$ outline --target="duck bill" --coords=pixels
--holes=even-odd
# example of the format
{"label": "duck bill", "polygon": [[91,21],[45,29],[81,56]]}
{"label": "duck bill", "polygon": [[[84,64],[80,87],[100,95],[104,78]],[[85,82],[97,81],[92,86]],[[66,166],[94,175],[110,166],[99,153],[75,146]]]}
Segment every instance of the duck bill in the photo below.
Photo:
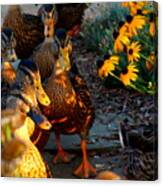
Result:
{"label": "duck bill", "polygon": [[40,127],[41,129],[46,130],[50,130],[52,126],[45,116],[41,113],[41,111],[35,108],[32,108],[28,113],[27,115],[34,121],[36,125]]}
{"label": "duck bill", "polygon": [[42,86],[43,85],[41,85],[37,86],[37,88],[36,93],[37,99],[41,105],[45,106],[49,106],[51,102],[50,99],[44,90]]}
{"label": "duck bill", "polygon": [[9,55],[8,53],[8,58],[10,62],[14,62],[17,61],[18,58],[17,57],[16,53],[14,49],[11,49],[8,51]]}

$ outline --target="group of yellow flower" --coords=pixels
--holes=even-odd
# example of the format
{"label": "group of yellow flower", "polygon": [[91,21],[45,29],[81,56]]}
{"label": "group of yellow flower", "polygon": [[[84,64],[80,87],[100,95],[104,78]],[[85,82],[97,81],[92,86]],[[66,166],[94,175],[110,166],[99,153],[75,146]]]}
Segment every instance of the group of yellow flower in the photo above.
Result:
{"label": "group of yellow flower", "polygon": [[[134,83],[142,77],[139,77],[140,65],[139,64],[144,60],[146,61],[145,65],[147,70],[149,71],[153,70],[154,65],[156,65],[156,58],[154,48],[147,57],[144,53],[144,47],[151,47],[145,39],[141,39],[139,36],[141,32],[145,35],[142,37],[146,37],[150,40],[157,37],[156,30],[156,20],[155,11],[152,4],[152,7],[150,2],[142,2],[126,2],[122,3],[122,6],[127,7],[131,14],[126,16],[126,20],[120,22],[118,28],[113,32],[114,44],[112,55],[103,61],[103,65],[99,69],[98,73],[101,78],[107,77],[109,75],[113,76],[120,81],[126,86],[132,87],[139,91],[140,91]],[[125,65],[121,66],[120,63],[125,58],[121,59],[122,56],[126,56],[125,61]],[[120,70],[120,74],[114,73],[116,70]],[[144,32],[145,28],[149,28],[147,33]],[[150,83],[152,82],[147,82]]]}

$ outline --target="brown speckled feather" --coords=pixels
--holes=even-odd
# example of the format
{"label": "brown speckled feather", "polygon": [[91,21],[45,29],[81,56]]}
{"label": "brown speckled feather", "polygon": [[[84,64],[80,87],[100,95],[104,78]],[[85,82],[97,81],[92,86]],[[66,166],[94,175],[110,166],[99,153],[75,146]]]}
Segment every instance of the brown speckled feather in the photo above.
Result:
{"label": "brown speckled feather", "polygon": [[9,11],[8,12],[4,20],[3,27],[3,28],[7,27],[11,28],[14,32],[15,37],[17,42],[16,49],[16,53],[18,56],[18,58],[22,59],[30,57],[32,55],[34,48],[42,42],[44,38],[44,28],[40,17],[28,14],[23,14],[21,11],[21,10],[20,6],[16,5],[10,5]]}
{"label": "brown speckled feather", "polygon": [[72,4],[56,4],[56,8],[58,13],[58,22],[56,26],[58,28],[64,28],[68,30],[72,29],[72,27],[76,25],[81,23],[84,11],[87,7],[88,6],[84,3],[74,3]]}

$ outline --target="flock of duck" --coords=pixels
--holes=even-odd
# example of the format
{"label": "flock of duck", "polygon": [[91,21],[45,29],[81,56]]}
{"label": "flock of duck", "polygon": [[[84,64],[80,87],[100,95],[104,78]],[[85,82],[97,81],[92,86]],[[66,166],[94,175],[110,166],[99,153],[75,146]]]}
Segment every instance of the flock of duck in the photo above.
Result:
{"label": "flock of duck", "polygon": [[63,5],[42,5],[39,9],[37,16],[23,13],[19,5],[11,5],[5,18],[2,27],[2,38],[1,42],[2,62],[2,67],[1,71],[2,77],[2,91],[1,95],[2,105],[2,176],[21,177],[50,177],[51,174],[47,165],[40,154],[48,140],[50,132],[54,132],[56,137],[56,142],[58,150],[53,159],[54,164],[59,161],[68,162],[71,160],[70,155],[63,150],[60,140],[61,134],[79,134],[81,139],[82,161],[78,168],[73,172],[77,177],[87,178],[91,175],[95,175],[97,170],[89,163],[87,151],[87,138],[94,119],[94,109],[92,105],[90,94],[85,81],[79,73],[76,64],[73,62],[71,57],[73,46],[71,39],[78,30],[80,26],[82,15],[86,7],[86,4],[71,4],[67,8]]}
{"label": "flock of duck", "polygon": [[[41,154],[48,141],[50,133],[54,132],[56,137],[54,143],[57,143],[57,152],[53,159],[53,164],[60,162],[71,162],[71,155],[64,151],[60,140],[61,134],[78,134],[81,139],[82,161],[80,165],[75,170],[73,174],[82,178],[87,178],[92,175],[96,175],[96,170],[91,164],[88,159],[87,148],[87,143],[89,132],[94,120],[94,109],[92,105],[91,96],[85,81],[80,74],[76,65],[72,59],[73,46],[72,37],[79,31],[83,13],[87,7],[86,4],[69,4],[47,5],[43,4],[38,10],[38,15],[32,15],[23,13],[19,5],[14,5],[10,6],[3,22],[1,36],[1,61],[2,66],[1,71],[2,78],[1,87],[1,98],[2,118],[1,123],[2,139],[2,176],[15,177],[21,177],[42,178],[53,177],[49,168]],[[126,170],[130,178],[152,180],[157,178],[157,131],[153,132],[154,128],[149,131],[143,128],[143,131],[131,132],[127,123],[120,125],[120,133],[123,138],[124,146],[130,147],[132,151],[129,156],[129,164]]]}

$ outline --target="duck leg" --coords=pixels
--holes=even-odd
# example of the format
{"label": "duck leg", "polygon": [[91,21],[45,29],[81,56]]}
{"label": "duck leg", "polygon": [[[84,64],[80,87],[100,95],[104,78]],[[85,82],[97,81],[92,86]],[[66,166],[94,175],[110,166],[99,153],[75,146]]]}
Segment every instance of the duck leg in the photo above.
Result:
{"label": "duck leg", "polygon": [[56,137],[57,150],[58,150],[56,155],[54,156],[53,161],[54,164],[59,163],[63,163],[61,162],[68,163],[71,161],[72,157],[66,152],[64,150],[62,147],[60,137],[60,133],[55,133]]}
{"label": "duck leg", "polygon": [[96,170],[90,163],[88,159],[87,150],[87,140],[83,139],[81,141],[81,147],[83,155],[82,163],[80,165],[74,172],[74,175],[79,176],[77,177],[87,178],[91,176],[91,175],[95,175],[96,174]]}

